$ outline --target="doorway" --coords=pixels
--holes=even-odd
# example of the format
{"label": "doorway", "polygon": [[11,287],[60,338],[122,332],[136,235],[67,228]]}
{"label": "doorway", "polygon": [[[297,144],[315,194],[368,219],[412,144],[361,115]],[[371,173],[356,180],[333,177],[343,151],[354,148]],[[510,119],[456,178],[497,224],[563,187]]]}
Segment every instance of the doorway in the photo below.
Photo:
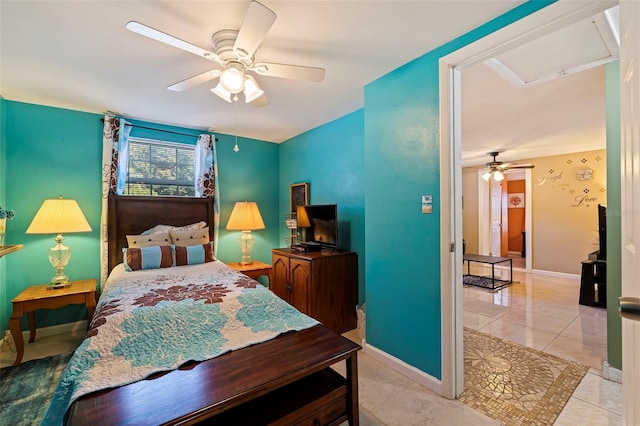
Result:
{"label": "doorway", "polygon": [[[463,226],[463,235],[473,234],[477,236],[477,240],[470,244],[472,250],[468,252],[484,255],[497,255],[503,257],[510,257],[508,252],[512,250],[508,246],[512,229],[508,227],[511,219],[502,220],[499,226],[500,231],[506,232],[507,242],[500,238],[500,246],[492,247],[490,230],[492,221],[489,211],[494,210],[489,201],[489,183],[480,176],[485,173],[481,170],[477,172],[470,171],[468,176],[463,178],[464,185],[472,185],[477,181],[478,194],[485,194],[477,197],[477,210],[473,209],[463,208],[464,221]],[[517,191],[524,194],[521,204],[524,208],[518,208],[517,216],[520,223],[514,227],[516,234],[515,238],[521,238],[521,245],[518,249],[518,264],[514,259],[514,268],[523,269],[530,273],[532,269],[533,249],[532,238],[526,238],[527,234],[531,235],[532,223],[532,173],[529,168],[515,172],[505,172],[506,178],[503,182],[503,188],[508,185],[510,180],[522,180],[522,191]],[[504,199],[511,190],[502,190],[502,198],[500,202],[500,216],[514,216],[509,208],[508,199]],[[477,216],[477,226],[469,226],[468,221],[473,221]],[[473,196],[466,196],[472,202],[476,201]],[[507,250],[502,250],[501,245],[507,245]],[[519,233],[524,231],[524,235]]]}
{"label": "doorway", "polygon": [[441,282],[443,323],[442,328],[442,345],[443,349],[442,366],[442,394],[454,399],[464,391],[462,308],[462,221],[461,172],[462,168],[461,149],[461,83],[461,71],[466,68],[553,31],[603,11],[616,3],[583,3],[559,2],[548,6],[544,9],[457,51],[441,59],[440,64],[440,93],[449,95],[441,97],[440,113],[441,125],[441,193],[451,195],[442,199],[442,213],[441,224],[444,231],[443,239],[451,242],[452,251],[442,253],[442,278]]}

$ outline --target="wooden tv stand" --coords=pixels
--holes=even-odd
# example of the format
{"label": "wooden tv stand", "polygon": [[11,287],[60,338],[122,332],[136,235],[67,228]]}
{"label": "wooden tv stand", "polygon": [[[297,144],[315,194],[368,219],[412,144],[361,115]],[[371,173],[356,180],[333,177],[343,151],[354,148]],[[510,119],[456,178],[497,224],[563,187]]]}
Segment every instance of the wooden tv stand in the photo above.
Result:
{"label": "wooden tv stand", "polygon": [[278,296],[286,301],[300,311],[320,321],[323,325],[337,333],[342,333],[355,329],[357,325],[356,308],[358,301],[358,270],[357,253],[349,251],[333,251],[327,250],[303,253],[297,252],[289,248],[272,249],[272,280],[269,288]]}

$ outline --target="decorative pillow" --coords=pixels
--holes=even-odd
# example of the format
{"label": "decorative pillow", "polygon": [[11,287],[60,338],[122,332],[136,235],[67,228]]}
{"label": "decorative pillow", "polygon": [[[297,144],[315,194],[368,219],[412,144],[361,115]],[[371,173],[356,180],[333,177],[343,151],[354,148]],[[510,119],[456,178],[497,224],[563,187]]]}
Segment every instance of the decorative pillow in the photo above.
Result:
{"label": "decorative pillow", "polygon": [[202,221],[188,225],[178,227],[169,225],[164,225],[160,224],[143,232],[141,235],[147,235],[162,232],[169,232],[170,230],[181,231],[191,231],[203,228],[207,226],[206,222]]}
{"label": "decorative pillow", "polygon": [[213,253],[213,243],[211,242],[206,244],[187,246],[175,246],[175,254],[176,266],[191,265],[211,262],[215,260]]}
{"label": "decorative pillow", "polygon": [[200,245],[204,244],[209,243],[209,226],[204,228],[190,231],[177,231],[171,230],[169,233],[171,237],[172,243],[177,246],[185,246]]}
{"label": "decorative pillow", "polygon": [[123,262],[126,271],[134,271],[144,269],[153,269],[170,267],[174,265],[173,248],[170,246],[153,246],[138,248],[123,248]]}
{"label": "decorative pillow", "polygon": [[333,244],[335,244],[335,220],[329,220],[313,219],[314,225],[314,240],[318,242],[323,242]]}
{"label": "decorative pillow", "polygon": [[171,235],[167,232],[162,233],[157,233],[146,235],[127,235],[128,248],[139,248],[153,246],[167,246],[171,245]]}

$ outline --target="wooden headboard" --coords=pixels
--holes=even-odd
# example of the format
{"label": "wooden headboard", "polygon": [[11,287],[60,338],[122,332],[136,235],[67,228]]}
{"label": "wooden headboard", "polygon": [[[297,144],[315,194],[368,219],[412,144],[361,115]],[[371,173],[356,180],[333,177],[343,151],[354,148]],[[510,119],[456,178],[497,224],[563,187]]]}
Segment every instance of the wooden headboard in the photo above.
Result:
{"label": "wooden headboard", "polygon": [[128,247],[126,236],[139,234],[159,224],[177,226],[183,226],[201,221],[205,221],[209,227],[210,239],[214,241],[214,207],[212,198],[176,197],[142,196],[110,195],[108,201],[108,267],[109,273],[117,264],[122,263],[122,248]]}

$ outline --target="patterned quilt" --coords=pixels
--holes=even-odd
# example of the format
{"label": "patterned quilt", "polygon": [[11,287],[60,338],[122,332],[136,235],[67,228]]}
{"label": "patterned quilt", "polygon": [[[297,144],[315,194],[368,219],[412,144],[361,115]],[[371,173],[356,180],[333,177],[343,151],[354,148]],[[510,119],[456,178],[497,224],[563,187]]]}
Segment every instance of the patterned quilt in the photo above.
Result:
{"label": "patterned quilt", "polygon": [[218,356],[226,352],[269,340],[284,332],[309,328],[319,323],[296,310],[259,283],[217,261],[205,264],[125,273],[121,265],[113,271],[103,290],[87,337],[73,355],[58,384],[43,424],[52,425],[62,424],[68,408],[77,398],[94,391],[121,386],[143,379],[156,372],[172,370],[190,360],[201,361]]}

